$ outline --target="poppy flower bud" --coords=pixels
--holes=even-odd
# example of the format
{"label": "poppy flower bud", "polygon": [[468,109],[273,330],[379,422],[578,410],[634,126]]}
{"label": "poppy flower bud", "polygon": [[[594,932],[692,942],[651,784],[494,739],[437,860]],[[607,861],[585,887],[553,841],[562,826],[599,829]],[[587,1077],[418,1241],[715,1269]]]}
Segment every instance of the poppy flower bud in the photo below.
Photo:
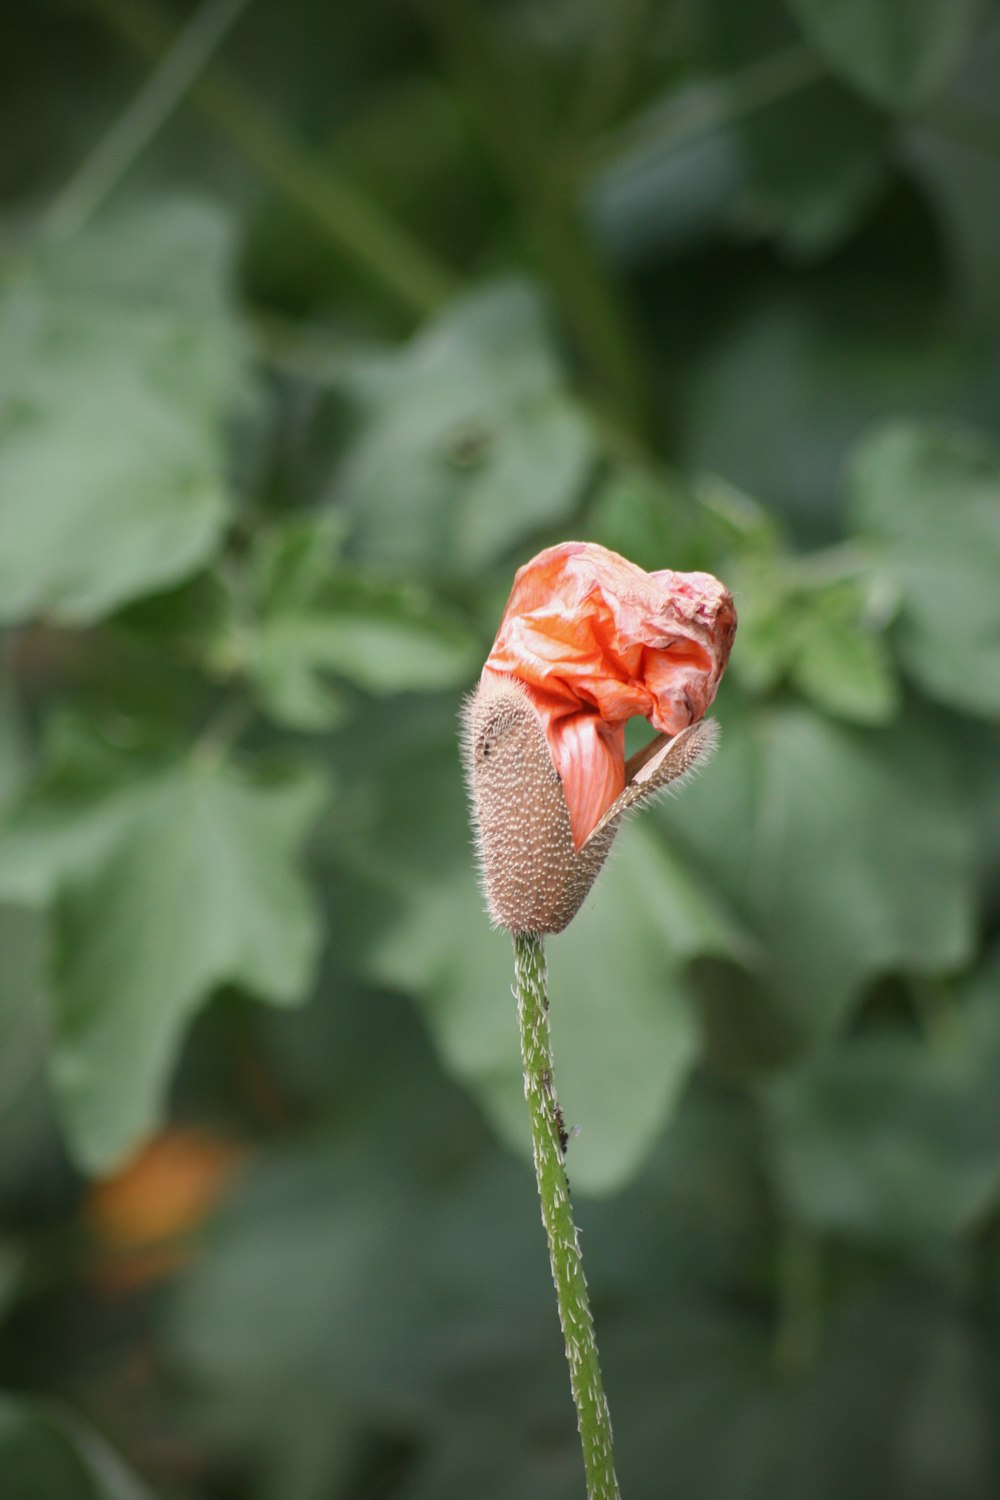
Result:
{"label": "poppy flower bud", "polygon": [[[646,572],[596,544],[566,543],[546,550],[519,571],[479,684],[463,709],[463,752],[487,905],[493,922],[516,932],[554,933],[563,929],[579,909],[605,860],[624,814],[704,762],[718,743],[717,726],[700,718],[714,698],[737,626],[731,595],[712,575]],[[640,713],[662,732],[652,744],[625,763],[624,723]]]}

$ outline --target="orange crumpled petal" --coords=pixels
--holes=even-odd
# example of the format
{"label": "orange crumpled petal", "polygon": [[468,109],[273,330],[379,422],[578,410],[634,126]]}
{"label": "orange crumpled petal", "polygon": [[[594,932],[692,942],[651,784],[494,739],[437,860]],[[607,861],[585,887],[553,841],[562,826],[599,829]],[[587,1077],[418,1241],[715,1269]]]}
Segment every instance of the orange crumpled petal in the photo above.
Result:
{"label": "orange crumpled petal", "polygon": [[709,573],[647,572],[610,550],[593,543],[566,542],[545,550],[518,571],[484,672],[513,676],[528,690],[542,718],[556,771],[562,779],[575,845],[579,849],[624,786],[624,724],[630,717],[642,715],[660,732],[671,736],[703,716],[713,700],[729,655],[737,622],[731,593]]}

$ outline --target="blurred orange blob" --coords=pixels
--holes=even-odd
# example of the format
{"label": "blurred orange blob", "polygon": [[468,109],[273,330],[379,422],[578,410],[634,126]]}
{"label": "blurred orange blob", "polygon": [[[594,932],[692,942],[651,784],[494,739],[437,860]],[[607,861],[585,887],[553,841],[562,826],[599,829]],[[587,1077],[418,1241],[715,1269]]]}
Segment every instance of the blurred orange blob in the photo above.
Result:
{"label": "blurred orange blob", "polygon": [[177,1129],[165,1132],[148,1143],[119,1173],[93,1186],[86,1199],[84,1217],[102,1252],[96,1269],[101,1280],[111,1287],[139,1286],[174,1272],[191,1256],[191,1237],[208,1218],[248,1151],[235,1141],[203,1131]]}
{"label": "blurred orange blob", "polygon": [[633,716],[643,716],[661,733],[672,736],[702,717],[713,701],[729,655],[737,625],[731,592],[709,573],[647,572],[607,548],[591,543],[567,542],[547,549],[519,570],[483,673],[513,676],[527,689],[543,721],[555,768],[562,781],[575,845],[578,850],[625,786],[624,723]]}

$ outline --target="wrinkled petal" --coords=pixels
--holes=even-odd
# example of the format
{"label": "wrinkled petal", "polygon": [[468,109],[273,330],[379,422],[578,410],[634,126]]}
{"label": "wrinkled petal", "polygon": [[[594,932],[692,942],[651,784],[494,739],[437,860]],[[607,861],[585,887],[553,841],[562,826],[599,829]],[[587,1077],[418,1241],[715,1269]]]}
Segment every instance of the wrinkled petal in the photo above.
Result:
{"label": "wrinkled petal", "polygon": [[542,717],[556,770],[561,776],[577,849],[624,787],[624,723],[632,716],[646,717],[659,732],[672,736],[704,714],[713,701],[731,646],[737,620],[730,592],[710,574],[661,571],[650,574],[600,545],[569,542],[546,550],[518,571],[486,669],[517,678],[529,692]]}

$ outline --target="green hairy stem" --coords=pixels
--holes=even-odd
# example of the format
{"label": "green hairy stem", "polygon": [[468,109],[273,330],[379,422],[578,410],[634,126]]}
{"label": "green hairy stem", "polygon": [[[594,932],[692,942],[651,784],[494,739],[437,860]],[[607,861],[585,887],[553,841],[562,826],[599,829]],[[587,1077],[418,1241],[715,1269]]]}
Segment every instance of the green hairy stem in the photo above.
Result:
{"label": "green hairy stem", "polygon": [[544,952],[541,938],[533,933],[514,935],[515,969],[526,1099],[528,1103],[537,1182],[576,1410],[586,1475],[588,1500],[621,1500],[615,1473],[610,1416],[603,1386],[593,1323],[576,1227],[573,1219],[564,1160],[566,1133],[554,1086]]}

